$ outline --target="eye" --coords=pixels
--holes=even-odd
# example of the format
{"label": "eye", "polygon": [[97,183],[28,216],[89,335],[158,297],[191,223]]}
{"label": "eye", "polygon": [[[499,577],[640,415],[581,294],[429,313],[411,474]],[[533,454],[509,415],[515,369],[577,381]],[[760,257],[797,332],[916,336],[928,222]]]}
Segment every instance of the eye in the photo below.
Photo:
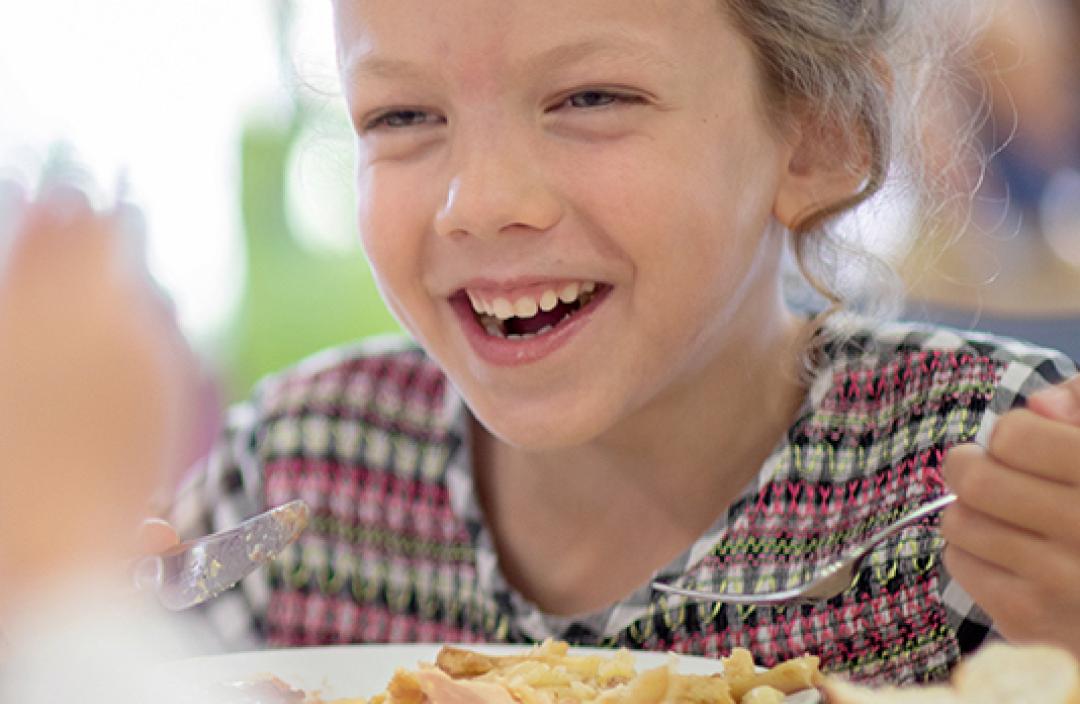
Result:
{"label": "eye", "polygon": [[393,129],[401,129],[431,124],[439,124],[445,122],[445,119],[426,111],[408,108],[385,111],[364,122],[364,131],[370,131],[382,128]]}
{"label": "eye", "polygon": [[610,105],[618,100],[618,96],[608,92],[594,90],[581,92],[573,95],[566,101],[569,106],[576,108],[592,108]]}
{"label": "eye", "polygon": [[583,110],[598,109],[620,104],[635,104],[645,102],[643,97],[628,92],[605,89],[588,89],[571,94],[553,109],[568,108]]}

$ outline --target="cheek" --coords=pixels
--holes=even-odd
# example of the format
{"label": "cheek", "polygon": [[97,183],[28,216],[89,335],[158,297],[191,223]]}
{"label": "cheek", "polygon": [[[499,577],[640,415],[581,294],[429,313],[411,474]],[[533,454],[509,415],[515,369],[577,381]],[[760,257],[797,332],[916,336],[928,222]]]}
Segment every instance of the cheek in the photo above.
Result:
{"label": "cheek", "polygon": [[709,144],[700,141],[693,145],[670,143],[608,163],[597,161],[579,171],[576,186],[581,209],[596,221],[596,231],[604,234],[630,263],[633,271],[628,301],[643,355],[639,364],[646,359],[665,360],[657,363],[672,366],[671,349],[676,348],[695,359],[715,348],[732,322],[750,314],[745,307],[764,297],[754,295],[767,282],[756,263],[770,219],[778,175],[763,158],[754,162],[747,153],[751,149],[726,140]]}
{"label": "cheek", "polygon": [[590,225],[585,230],[599,233],[613,249],[627,259],[635,270],[635,284],[669,286],[675,289],[697,288],[696,295],[709,296],[709,287],[729,282],[753,252],[769,220],[775,180],[765,165],[747,165],[741,149],[696,143],[692,148],[679,144],[655,145],[650,149],[630,150],[594,159],[578,160],[576,166],[562,170],[569,175],[565,190],[576,205],[575,211]]}
{"label": "cheek", "polygon": [[358,178],[357,191],[357,218],[362,247],[369,262],[383,298],[398,319],[407,328],[415,333],[413,321],[418,294],[422,291],[422,275],[421,266],[424,241],[431,218],[425,218],[415,195],[410,195],[410,188],[415,182],[393,173],[367,173]]}
{"label": "cheek", "polygon": [[587,217],[613,222],[606,230],[614,237],[638,231],[642,247],[665,248],[685,240],[697,240],[695,256],[702,253],[699,249],[758,235],[768,219],[779,181],[773,145],[754,131],[705,133],[685,128],[657,140],[636,138],[612,148],[599,148],[590,153],[570,152],[550,170],[567,181],[563,191],[580,205]]}
{"label": "cheek", "polygon": [[419,260],[416,255],[420,252],[432,221],[430,209],[423,208],[422,197],[415,188],[420,181],[399,169],[373,169],[358,179],[357,196],[357,215],[362,245],[378,276],[389,275],[415,267]]}

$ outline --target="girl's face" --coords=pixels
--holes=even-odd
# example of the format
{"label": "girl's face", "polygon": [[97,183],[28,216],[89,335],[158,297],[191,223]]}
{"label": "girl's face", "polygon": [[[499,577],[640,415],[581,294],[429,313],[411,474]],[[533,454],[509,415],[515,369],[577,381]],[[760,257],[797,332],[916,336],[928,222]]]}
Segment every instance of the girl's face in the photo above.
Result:
{"label": "girl's face", "polygon": [[763,334],[784,316],[775,274],[780,235],[772,214],[792,149],[772,131],[760,108],[760,88],[750,47],[712,0],[338,0],[336,19],[342,79],[358,139],[359,216],[363,242],[385,299],[403,324],[442,366],[482,423],[506,442],[532,449],[568,447],[599,437],[639,411],[689,388],[718,360]]}

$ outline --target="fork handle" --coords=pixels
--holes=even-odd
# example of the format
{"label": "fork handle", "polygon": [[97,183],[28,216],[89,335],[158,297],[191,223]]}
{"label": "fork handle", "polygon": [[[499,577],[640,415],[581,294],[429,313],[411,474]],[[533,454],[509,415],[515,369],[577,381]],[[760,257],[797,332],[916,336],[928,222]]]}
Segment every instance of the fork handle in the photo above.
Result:
{"label": "fork handle", "polygon": [[893,523],[877,532],[863,543],[862,553],[870,552],[874,547],[894,534],[914,523],[919,521],[928,516],[940,511],[957,500],[957,496],[950,492],[936,499],[905,515]]}

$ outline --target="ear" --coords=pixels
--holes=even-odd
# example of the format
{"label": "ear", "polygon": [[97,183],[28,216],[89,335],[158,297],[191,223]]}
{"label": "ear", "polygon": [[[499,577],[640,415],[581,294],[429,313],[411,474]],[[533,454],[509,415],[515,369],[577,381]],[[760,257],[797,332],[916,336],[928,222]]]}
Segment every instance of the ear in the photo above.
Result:
{"label": "ear", "polygon": [[788,230],[797,231],[808,216],[841,203],[857,194],[868,177],[871,160],[870,140],[862,136],[856,136],[839,125],[824,125],[821,118],[801,117],[789,132],[789,147],[772,213]]}

